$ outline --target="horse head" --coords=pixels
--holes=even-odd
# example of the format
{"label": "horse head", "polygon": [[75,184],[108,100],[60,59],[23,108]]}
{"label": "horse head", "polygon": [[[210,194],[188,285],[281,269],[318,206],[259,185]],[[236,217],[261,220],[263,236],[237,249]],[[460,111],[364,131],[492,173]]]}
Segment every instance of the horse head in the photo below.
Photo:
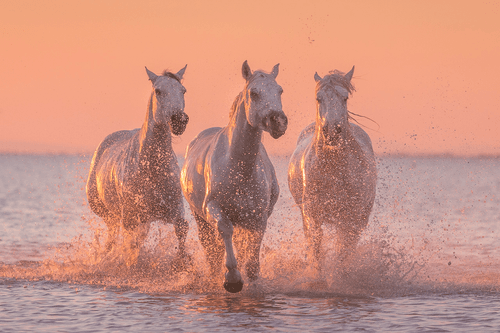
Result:
{"label": "horse head", "polygon": [[161,75],[157,75],[150,71],[146,68],[147,74],[153,85],[153,90],[151,100],[151,106],[155,123],[160,124],[169,125],[172,133],[175,135],[180,135],[184,132],[189,119],[188,115],[184,111],[185,105],[184,96],[186,89],[181,83],[187,65],[176,73],[176,74],[166,71]]}
{"label": "horse head", "polygon": [[349,126],[349,117],[347,107],[347,99],[354,88],[351,82],[355,66],[346,74],[336,70],[321,78],[316,72],[314,77],[317,84],[316,89],[317,111],[316,122],[320,129],[319,134],[323,139],[326,145],[331,146],[335,146],[341,139],[345,137],[347,126]]}
{"label": "horse head", "polygon": [[242,74],[246,81],[246,85],[242,97],[246,112],[247,121],[251,126],[267,132],[276,139],[282,136],[286,132],[288,120],[282,109],[281,97],[283,90],[281,86],[277,84],[276,80],[279,70],[279,63],[274,66],[271,73],[265,73],[261,71],[252,72],[246,60],[242,67]]}

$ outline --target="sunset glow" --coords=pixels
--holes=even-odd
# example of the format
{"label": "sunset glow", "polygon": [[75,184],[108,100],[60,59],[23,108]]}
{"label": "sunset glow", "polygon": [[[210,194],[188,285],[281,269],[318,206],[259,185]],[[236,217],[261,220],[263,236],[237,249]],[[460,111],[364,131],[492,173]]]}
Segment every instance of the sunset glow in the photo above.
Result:
{"label": "sunset glow", "polygon": [[277,141],[266,135],[264,142],[270,153],[290,154],[293,149],[298,133],[315,118],[314,72],[322,76],[335,69],[346,72],[356,65],[353,81],[356,90],[349,99],[349,110],[376,121],[358,118],[371,136],[376,154],[394,153],[415,154],[500,155],[500,42],[500,4],[496,2],[444,1],[401,2],[397,1],[370,2],[366,1],[254,1],[250,2],[160,1],[88,1],[80,3],[55,0],[51,1],[11,1],[2,3],[0,39],[1,54],[0,75],[0,152],[76,152],[91,153],[105,136],[117,130],[137,128],[142,125],[151,88],[144,66],[157,73],[165,69],[177,71],[187,64],[183,84],[186,88],[186,113],[191,117],[187,129],[175,142],[174,148],[181,155],[194,135],[207,127],[227,125],[230,106],[245,84],[241,76],[241,65],[246,59],[253,69],[269,69],[280,62],[278,82],[283,88],[283,108],[289,119],[288,131]]}

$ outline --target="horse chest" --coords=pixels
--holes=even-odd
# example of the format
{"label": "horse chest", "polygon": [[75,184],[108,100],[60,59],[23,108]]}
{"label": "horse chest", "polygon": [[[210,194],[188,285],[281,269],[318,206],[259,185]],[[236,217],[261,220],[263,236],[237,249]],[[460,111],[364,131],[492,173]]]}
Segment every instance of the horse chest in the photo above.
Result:
{"label": "horse chest", "polygon": [[362,189],[356,181],[352,179],[348,173],[337,172],[335,173],[329,173],[317,169],[314,174],[310,174],[305,181],[306,185],[304,194],[305,196],[306,202],[313,206],[325,209],[332,209],[336,211],[350,210],[359,205],[364,205],[361,199],[361,195]]}
{"label": "horse chest", "polygon": [[258,183],[254,181],[241,181],[235,179],[236,186],[228,186],[223,189],[221,189],[217,196],[220,203],[228,217],[235,222],[239,221],[254,220],[261,220],[265,211],[266,211],[270,200],[268,185],[266,182],[262,182]]}
{"label": "horse chest", "polygon": [[133,173],[129,173],[124,179],[121,187],[122,199],[124,204],[136,210],[140,211],[153,217],[163,217],[173,209],[177,209],[179,200],[182,196],[177,174],[171,170],[161,170],[161,172],[152,173],[148,170],[140,169]]}

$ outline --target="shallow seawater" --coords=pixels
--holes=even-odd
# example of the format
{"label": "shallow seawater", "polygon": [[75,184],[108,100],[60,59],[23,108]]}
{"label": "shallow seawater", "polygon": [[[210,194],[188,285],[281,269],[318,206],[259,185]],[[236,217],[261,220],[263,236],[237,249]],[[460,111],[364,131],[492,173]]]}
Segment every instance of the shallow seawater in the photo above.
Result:
{"label": "shallow seawater", "polygon": [[208,278],[208,268],[198,239],[196,226],[186,205],[186,217],[190,222],[188,247],[191,258],[190,264],[180,270],[176,264],[176,240],[171,224],[154,223],[135,265],[126,265],[127,249],[119,245],[107,254],[103,247],[107,232],[103,222],[89,211],[85,195],[85,183],[91,156],[64,156],[0,155],[0,332],[106,331],[184,332],[244,331],[354,331],[497,331],[500,326],[500,158],[382,157],[378,159],[379,179],[375,207],[354,257],[340,269],[334,252],[335,231],[326,229],[324,250],[327,254],[320,271],[310,265],[304,254],[304,239],[299,209],[294,204],[286,183],[287,158],[272,157],[281,187],[280,198],[269,221],[261,252],[261,277],[238,294],[229,294]]}

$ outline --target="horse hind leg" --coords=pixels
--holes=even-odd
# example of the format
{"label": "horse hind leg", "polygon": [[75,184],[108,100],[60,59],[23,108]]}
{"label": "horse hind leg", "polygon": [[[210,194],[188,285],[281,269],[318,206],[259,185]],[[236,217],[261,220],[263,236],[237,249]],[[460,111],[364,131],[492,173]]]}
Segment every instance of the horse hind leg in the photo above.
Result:
{"label": "horse hind leg", "polygon": [[136,263],[138,259],[140,251],[149,233],[150,223],[146,222],[140,223],[139,219],[139,223],[136,227],[131,229],[129,224],[124,223],[124,226],[127,225],[129,226],[124,228],[124,243],[126,254],[126,265],[129,267]]}
{"label": "horse hind leg", "polygon": [[252,231],[242,228],[234,228],[233,241],[236,252],[238,259],[238,261],[242,266],[244,263],[247,276],[252,281],[256,279],[255,275],[255,264],[250,264],[251,256],[254,261],[255,256],[250,254],[254,251],[252,251],[253,237]]}
{"label": "horse hind leg", "polygon": [[197,214],[193,212],[193,215],[197,223],[198,229],[198,233],[200,241],[205,251],[205,254],[210,267],[211,275],[213,279],[217,279],[222,273],[222,264],[224,256],[224,245],[220,240],[214,229],[201,217]]}
{"label": "horse hind leg", "polygon": [[260,230],[253,230],[247,233],[246,256],[247,261],[245,266],[246,274],[250,281],[255,281],[259,277],[260,271],[260,250],[262,241],[264,236],[264,232]]}
{"label": "horse hind leg", "polygon": [[306,257],[311,257],[315,265],[319,265],[322,259],[322,255],[321,248],[323,237],[323,231],[320,223],[316,222],[313,218],[307,215],[303,212],[302,216],[303,218],[303,227],[306,240]]}
{"label": "horse hind leg", "polygon": [[97,196],[95,193],[88,189],[89,203],[90,207],[93,212],[104,220],[105,224],[107,228],[107,236],[105,244],[105,251],[109,253],[116,244],[116,240],[119,232],[120,226],[120,219],[111,213]]}
{"label": "horse hind leg", "polygon": [[120,227],[119,224],[119,220],[108,217],[106,218],[105,219],[105,223],[107,227],[107,237],[105,245],[105,250],[106,252],[110,252],[116,244],[116,242]]}
{"label": "horse hind leg", "polygon": [[191,256],[187,253],[186,248],[186,240],[189,228],[188,221],[183,218],[184,217],[179,217],[174,223],[174,229],[178,242],[177,254],[172,265],[175,271],[181,271],[186,269],[190,265],[192,261]]}
{"label": "horse hind leg", "polygon": [[234,232],[233,239],[234,246],[236,250],[239,262],[246,262],[248,258],[248,251],[249,231],[245,229],[241,228],[235,228]]}
{"label": "horse hind leg", "polygon": [[188,221],[181,217],[175,221],[174,225],[174,229],[176,236],[178,240],[178,253],[180,257],[182,257],[186,256],[186,247],[185,245],[189,227]]}
{"label": "horse hind leg", "polygon": [[339,258],[341,262],[345,261],[349,258],[355,253],[357,245],[359,241],[361,233],[366,225],[369,217],[365,217],[360,219],[364,223],[359,223],[351,222],[347,221],[337,227],[336,234],[336,244],[335,248]]}

